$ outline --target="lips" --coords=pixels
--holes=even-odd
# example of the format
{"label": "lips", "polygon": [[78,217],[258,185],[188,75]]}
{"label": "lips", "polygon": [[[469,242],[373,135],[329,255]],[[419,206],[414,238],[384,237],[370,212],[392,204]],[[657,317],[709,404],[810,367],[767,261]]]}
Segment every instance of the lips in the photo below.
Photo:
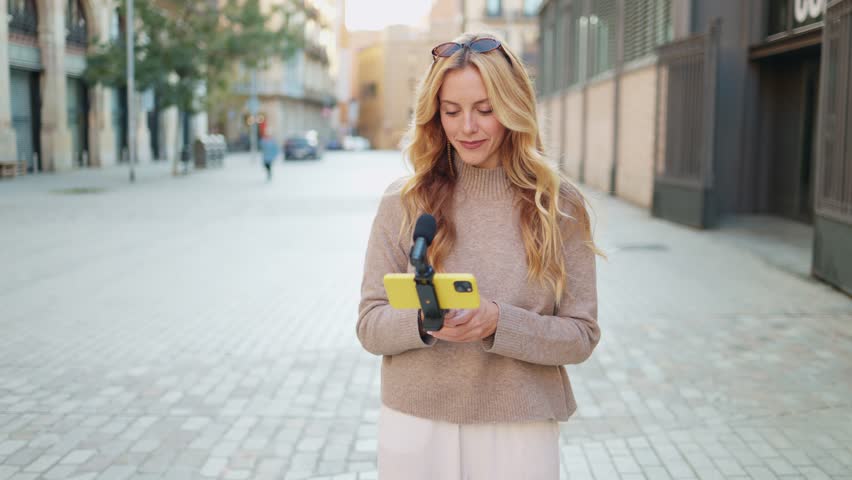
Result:
{"label": "lips", "polygon": [[473,150],[479,147],[484,144],[487,140],[481,140],[479,141],[470,142],[462,141],[459,142],[464,148]]}

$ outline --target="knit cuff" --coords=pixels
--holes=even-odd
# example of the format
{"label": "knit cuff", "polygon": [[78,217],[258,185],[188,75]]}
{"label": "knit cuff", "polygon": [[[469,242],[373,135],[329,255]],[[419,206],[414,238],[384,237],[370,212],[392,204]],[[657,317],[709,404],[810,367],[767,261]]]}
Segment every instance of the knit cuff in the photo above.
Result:
{"label": "knit cuff", "polygon": [[436,341],[435,337],[427,336],[425,339],[421,337],[418,322],[418,310],[395,310],[396,318],[393,323],[394,327],[393,337],[397,338],[400,342],[399,349],[403,351],[427,347],[433,345]]}
{"label": "knit cuff", "polygon": [[516,358],[523,352],[525,340],[524,330],[525,318],[530,314],[523,309],[504,303],[497,303],[499,310],[499,315],[496,332],[491,336],[487,337],[482,340],[483,346],[486,352]]}

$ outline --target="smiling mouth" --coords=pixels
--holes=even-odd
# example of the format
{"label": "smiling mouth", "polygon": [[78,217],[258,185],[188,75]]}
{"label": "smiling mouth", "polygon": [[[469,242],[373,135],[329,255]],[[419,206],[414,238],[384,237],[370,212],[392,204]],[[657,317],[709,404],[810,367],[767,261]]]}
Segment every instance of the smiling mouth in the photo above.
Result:
{"label": "smiling mouth", "polygon": [[465,148],[470,149],[474,149],[480,146],[486,142],[486,140],[479,140],[481,141],[470,142],[460,141],[460,142]]}

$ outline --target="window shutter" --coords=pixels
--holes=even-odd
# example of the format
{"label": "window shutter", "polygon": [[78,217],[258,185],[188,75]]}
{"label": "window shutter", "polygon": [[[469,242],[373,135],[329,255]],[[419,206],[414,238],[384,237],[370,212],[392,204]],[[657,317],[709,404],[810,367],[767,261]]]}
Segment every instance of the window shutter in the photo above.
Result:
{"label": "window shutter", "polygon": [[625,26],[624,57],[625,61],[632,61],[653,53],[657,46],[670,42],[673,37],[671,14],[671,0],[631,0],[625,2]]}
{"label": "window shutter", "polygon": [[611,70],[615,66],[616,56],[616,35],[617,31],[616,0],[594,0],[589,21],[589,26],[593,48],[590,60],[591,68],[590,72],[592,76]]}

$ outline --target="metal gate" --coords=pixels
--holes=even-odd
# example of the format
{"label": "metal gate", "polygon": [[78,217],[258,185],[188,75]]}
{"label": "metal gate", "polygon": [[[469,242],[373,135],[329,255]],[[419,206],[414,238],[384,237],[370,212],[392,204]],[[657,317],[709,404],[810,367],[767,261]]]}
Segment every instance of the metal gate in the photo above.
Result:
{"label": "metal gate", "polygon": [[38,150],[38,105],[35,86],[35,74],[29,71],[10,68],[10,77],[11,109],[13,127],[16,135],[17,160],[26,170],[31,171],[37,170],[36,157]]}
{"label": "metal gate", "polygon": [[823,44],[820,101],[820,112],[816,167],[815,232],[813,271],[815,275],[832,283],[852,294],[852,117],[852,43],[852,0],[835,0],[829,4],[826,10],[823,34]]}
{"label": "metal gate", "polygon": [[720,21],[716,19],[707,34],[696,35],[658,47],[658,57],[655,151],[655,173],[652,212],[655,216],[701,228],[713,226],[716,222],[717,212],[713,189],[713,177],[718,53]]}
{"label": "metal gate", "polygon": [[67,77],[67,119],[69,132],[71,137],[73,161],[73,165],[78,166],[86,166],[87,160],[84,152],[88,152],[88,130],[87,126],[88,122],[88,105],[87,90],[84,82],[78,78]]}

